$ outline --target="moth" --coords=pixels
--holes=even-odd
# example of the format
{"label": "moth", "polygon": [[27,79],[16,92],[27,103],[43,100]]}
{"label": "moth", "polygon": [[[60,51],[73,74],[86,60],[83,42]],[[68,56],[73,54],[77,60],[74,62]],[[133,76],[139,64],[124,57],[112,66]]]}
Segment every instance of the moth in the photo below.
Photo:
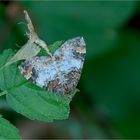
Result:
{"label": "moth", "polygon": [[53,57],[45,56],[35,56],[25,61],[19,65],[19,69],[21,73],[26,79],[31,81],[35,84],[51,92],[69,94],[75,89],[77,85],[80,78],[85,58],[86,50],[86,45],[83,37],[75,37],[77,38],[70,39],[66,41],[56,50],[52,56]]}

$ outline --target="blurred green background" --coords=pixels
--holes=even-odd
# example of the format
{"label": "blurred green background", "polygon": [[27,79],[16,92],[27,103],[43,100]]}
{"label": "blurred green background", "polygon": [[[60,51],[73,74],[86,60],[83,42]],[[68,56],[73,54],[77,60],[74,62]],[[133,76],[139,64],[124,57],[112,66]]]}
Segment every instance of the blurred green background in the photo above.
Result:
{"label": "blurred green background", "polygon": [[114,1],[67,1],[57,1],[53,2],[49,1],[0,1],[0,52],[8,48],[17,49],[27,41],[27,38],[24,34],[27,29],[25,24],[16,24],[24,21],[23,9],[26,9],[29,13],[40,37],[50,44],[58,40],[64,40],[79,36],[84,36],[87,46],[87,54],[81,78],[77,88],[81,91],[76,94],[71,104],[71,112],[68,120],[56,121],[53,123],[46,123],[29,120],[11,110],[6,103],[3,96],[0,101],[0,113],[18,127],[23,138],[79,138],[83,139],[90,138],[105,138],[109,139],[116,138],[140,138],[140,1]]}

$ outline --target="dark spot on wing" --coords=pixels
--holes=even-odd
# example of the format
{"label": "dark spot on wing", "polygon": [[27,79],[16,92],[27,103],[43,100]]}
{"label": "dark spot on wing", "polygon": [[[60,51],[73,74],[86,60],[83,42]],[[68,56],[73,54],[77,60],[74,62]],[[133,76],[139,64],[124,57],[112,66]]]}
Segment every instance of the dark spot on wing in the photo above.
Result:
{"label": "dark spot on wing", "polygon": [[84,61],[85,57],[85,53],[81,53],[77,52],[74,50],[72,50],[73,56],[75,59],[79,59],[83,61]]}
{"label": "dark spot on wing", "polygon": [[78,82],[80,78],[81,70],[77,70],[77,71],[75,70],[73,70],[67,74],[64,75],[65,83],[60,83],[60,80],[58,78],[54,80],[48,82],[46,87],[45,85],[44,88],[51,92],[60,93],[62,93],[68,95],[72,92],[74,88],[76,88]]}
{"label": "dark spot on wing", "polygon": [[38,73],[34,67],[32,69],[31,76],[29,80],[33,82],[34,83],[36,83],[36,80],[38,76]]}

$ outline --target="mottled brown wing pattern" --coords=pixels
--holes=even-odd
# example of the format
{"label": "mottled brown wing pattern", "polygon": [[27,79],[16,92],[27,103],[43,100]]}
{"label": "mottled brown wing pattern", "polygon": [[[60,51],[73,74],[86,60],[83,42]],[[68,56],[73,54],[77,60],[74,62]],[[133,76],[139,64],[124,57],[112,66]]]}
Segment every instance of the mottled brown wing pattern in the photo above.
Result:
{"label": "mottled brown wing pattern", "polygon": [[82,37],[78,37],[66,41],[65,43],[60,46],[61,47],[54,52],[52,59],[51,57],[43,56],[39,56],[33,57],[32,59],[24,61],[19,67],[19,68],[21,72],[24,76],[25,78],[30,80],[37,85],[52,92],[62,93],[66,94],[70,94],[73,89],[77,87],[78,81],[79,81],[85,58],[86,51],[84,39]]}

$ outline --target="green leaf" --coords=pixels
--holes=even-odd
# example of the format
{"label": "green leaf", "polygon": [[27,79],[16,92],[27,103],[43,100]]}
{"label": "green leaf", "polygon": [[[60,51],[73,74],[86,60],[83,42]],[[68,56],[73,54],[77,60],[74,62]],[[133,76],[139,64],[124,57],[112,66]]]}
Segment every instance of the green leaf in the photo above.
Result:
{"label": "green leaf", "polygon": [[[62,44],[64,41],[57,41],[55,42],[51,45],[49,45],[50,52],[52,53],[56,52],[54,51],[57,50],[57,48],[59,48]],[[38,56],[48,56],[48,54],[42,47],[40,51],[38,54]]]}
{"label": "green leaf", "polygon": [[0,139],[5,140],[9,140],[9,139],[13,140],[11,139],[21,140],[20,135],[19,137],[18,130],[11,124],[9,124],[11,123],[0,116]]}
{"label": "green leaf", "polygon": [[54,53],[57,48],[58,50],[58,46],[59,47],[65,42],[63,41],[56,41],[56,42],[49,46],[51,52]]}
{"label": "green leaf", "polygon": [[53,93],[50,93],[40,88],[36,87],[36,88],[30,83],[26,83],[17,88],[14,88],[8,91],[10,93],[8,94],[7,94],[6,98],[8,102],[8,103],[13,109],[22,114],[33,120],[35,119],[43,121],[53,121],[53,119],[65,119],[68,117],[69,113],[69,104],[70,100],[67,98],[61,95]]}
{"label": "green leaf", "polygon": [[1,68],[3,69],[0,69],[0,89],[4,91],[13,87],[21,84],[22,83],[26,82],[26,81],[23,76],[20,76],[22,75],[18,72],[17,65],[18,64],[15,64],[5,67],[6,68],[2,68],[4,66],[6,62],[8,62],[14,54],[12,50],[11,49],[4,51],[5,52],[1,55],[0,56],[0,68]]}
{"label": "green leaf", "polygon": [[[17,112],[33,120],[38,120],[50,122],[56,119],[64,119],[68,118],[69,114],[69,104],[72,98],[77,91],[78,90],[74,90],[72,94],[68,97],[68,96],[56,93],[51,93],[33,84],[25,79],[20,73],[17,67],[18,67],[16,62],[15,64],[7,66],[0,70],[0,89],[7,92],[6,97],[8,104]],[[13,53],[11,50],[6,50],[0,57],[0,61],[1,67],[12,57]],[[59,44],[61,43],[57,43],[55,44]]]}

